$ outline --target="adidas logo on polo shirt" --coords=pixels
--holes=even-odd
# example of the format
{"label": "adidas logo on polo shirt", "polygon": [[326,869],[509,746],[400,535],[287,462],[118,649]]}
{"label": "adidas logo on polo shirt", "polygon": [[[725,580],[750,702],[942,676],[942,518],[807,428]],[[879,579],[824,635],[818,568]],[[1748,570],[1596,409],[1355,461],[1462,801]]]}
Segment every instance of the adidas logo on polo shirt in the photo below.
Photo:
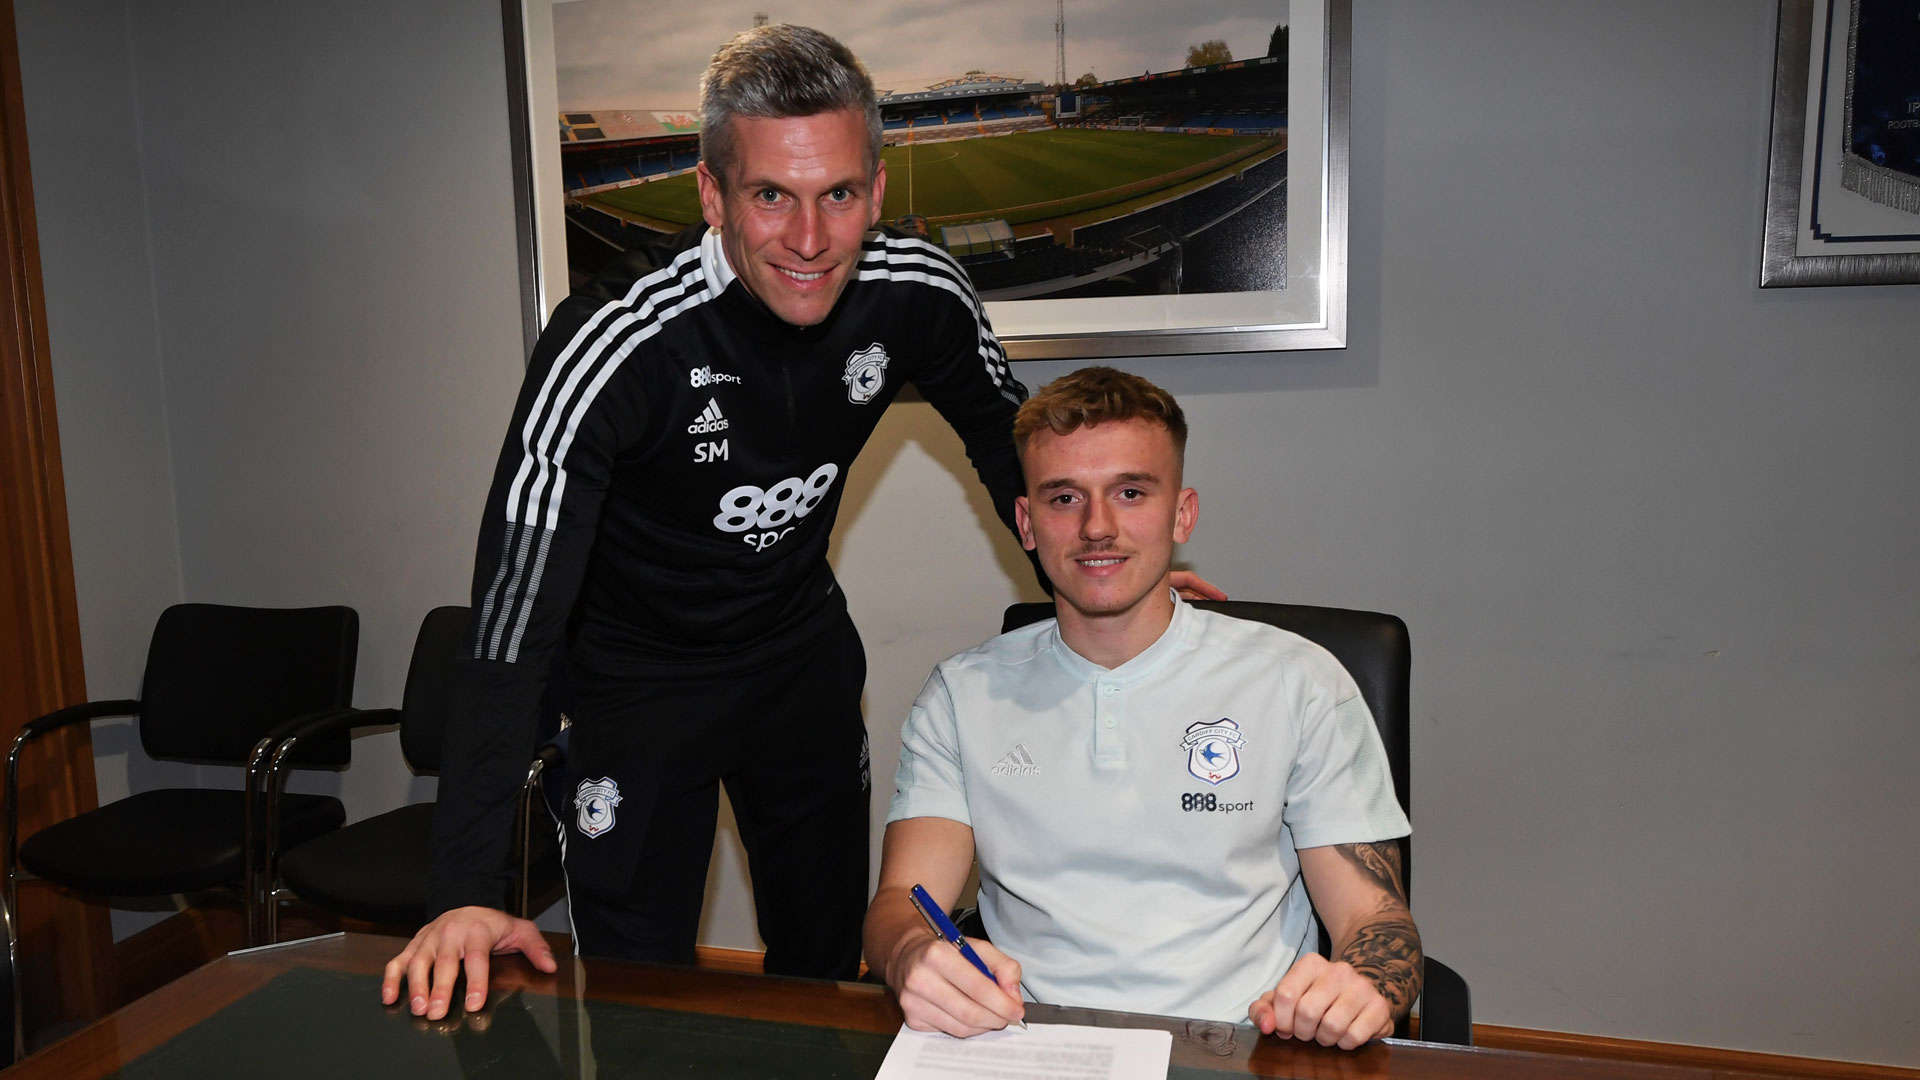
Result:
{"label": "adidas logo on polo shirt", "polygon": [[990,772],[995,775],[1016,776],[1040,775],[1041,770],[1022,743],[1017,745],[990,768]]}
{"label": "adidas logo on polo shirt", "polygon": [[687,431],[691,434],[705,434],[727,430],[730,422],[723,416],[715,399],[710,398],[705,408],[696,421],[688,426]]}

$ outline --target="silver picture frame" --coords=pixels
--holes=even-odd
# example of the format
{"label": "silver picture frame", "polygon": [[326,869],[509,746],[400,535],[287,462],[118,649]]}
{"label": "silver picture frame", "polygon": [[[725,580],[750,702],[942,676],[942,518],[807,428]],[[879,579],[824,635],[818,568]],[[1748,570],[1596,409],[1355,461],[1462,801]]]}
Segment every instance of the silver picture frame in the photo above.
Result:
{"label": "silver picture frame", "polygon": [[[1291,0],[1290,82],[1286,227],[1273,256],[1284,261],[1285,289],[1150,297],[1146,304],[1132,298],[988,300],[988,312],[1009,356],[1017,361],[1345,348],[1347,341],[1351,0]],[[552,8],[569,0],[502,0],[523,318],[529,347],[552,310],[567,293],[564,199],[558,140],[552,131],[559,117]],[[1119,0],[1150,5],[1158,0]]]}
{"label": "silver picture frame", "polygon": [[[1833,131],[1821,140],[1823,106],[1829,122],[1841,106],[1832,92],[1834,74],[1845,74],[1849,0],[1779,0],[1766,206],[1759,284],[1761,288],[1920,283],[1920,217],[1914,221],[1911,240],[1865,242],[1820,230],[1816,197],[1846,198],[1837,184],[1817,184],[1809,170],[1837,170],[1840,150]],[[1823,97],[1815,68],[1828,72],[1827,94]]]}

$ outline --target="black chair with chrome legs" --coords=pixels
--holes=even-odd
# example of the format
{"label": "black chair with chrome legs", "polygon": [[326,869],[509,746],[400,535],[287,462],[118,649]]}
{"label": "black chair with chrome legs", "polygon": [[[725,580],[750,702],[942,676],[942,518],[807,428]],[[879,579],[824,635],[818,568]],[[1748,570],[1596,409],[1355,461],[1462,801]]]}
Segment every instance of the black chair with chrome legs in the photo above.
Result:
{"label": "black chair with chrome legs", "polygon": [[[1238,618],[1266,623],[1300,635],[1330,651],[1352,675],[1372,714],[1385,749],[1396,793],[1403,810],[1411,817],[1410,782],[1410,638],[1404,621],[1390,614],[1334,608],[1242,601],[1195,601],[1193,606]],[[1421,1040],[1462,1045],[1472,1045],[1470,991],[1465,980],[1442,962],[1430,956],[1425,958],[1424,987],[1419,1006]],[[1053,602],[1011,604],[1004,613],[1002,633],[1056,615]],[[1405,886],[1410,895],[1412,876],[1411,837],[1400,840]],[[1322,951],[1330,948],[1322,931]]]}
{"label": "black chair with chrome legs", "polygon": [[[237,889],[253,907],[261,856],[258,826],[268,812],[256,787],[270,750],[305,716],[350,705],[357,653],[358,615],[348,607],[272,609],[181,603],[162,612],[150,642],[140,698],[87,702],[28,721],[12,745],[6,768],[5,908],[17,912],[17,884],[24,873],[76,891],[106,898],[192,894],[217,889]],[[19,842],[20,769],[23,752],[33,740],[72,724],[133,715],[144,752],[154,759],[246,767],[246,789],[179,788],[144,791],[56,823]],[[272,811],[285,843],[302,841],[339,826],[345,815],[340,800],[320,795],[287,794]],[[346,765],[349,744],[343,736],[313,744],[307,763],[334,769]],[[12,981],[16,1052],[22,1012],[17,963]],[[17,959],[15,927],[8,918],[9,953]]]}
{"label": "black chair with chrome legs", "polygon": [[[433,802],[401,806],[289,848],[267,867],[259,936],[267,944],[278,940],[279,902],[295,897],[324,910],[384,926],[416,928],[425,922],[429,836]],[[310,719],[277,747],[268,768],[267,790],[277,790],[286,764],[298,761],[307,740],[334,738],[348,732],[398,725],[402,755],[415,775],[438,775],[448,715],[449,669],[464,641],[471,610],[460,605],[434,608],[423,620],[415,641],[400,709],[346,710]],[[556,761],[559,752],[550,746],[532,761],[518,805],[512,849],[515,883],[508,910],[524,917],[534,902],[558,898],[561,880],[558,838],[537,792],[541,774]],[[268,822],[269,834],[278,832],[278,823]]]}

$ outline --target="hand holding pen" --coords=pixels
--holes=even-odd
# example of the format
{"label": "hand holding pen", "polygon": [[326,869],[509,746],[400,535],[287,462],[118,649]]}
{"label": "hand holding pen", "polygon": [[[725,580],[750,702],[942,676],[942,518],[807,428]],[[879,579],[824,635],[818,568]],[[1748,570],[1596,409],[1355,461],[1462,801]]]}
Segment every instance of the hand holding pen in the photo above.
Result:
{"label": "hand holding pen", "polygon": [[[921,885],[913,885],[907,897],[935,936],[946,944],[930,943],[934,950],[950,946],[975,970],[988,979],[1002,998],[1018,1002],[1018,964],[982,941],[981,948],[993,956],[994,964],[992,968]],[[928,965],[905,980],[906,985],[896,987],[906,1008],[909,994],[922,997],[941,1011],[940,1015],[930,1018],[931,1026],[951,1034],[962,1036],[997,1027],[959,1019],[952,1004],[941,1007],[936,999],[945,995],[939,993],[938,987],[925,985],[924,980],[946,985],[947,992],[960,994],[967,1000],[956,1003],[973,1008],[982,1008],[1024,1029],[1025,1021],[1004,1007],[961,985],[964,979],[932,970],[948,966],[927,954]],[[994,967],[1005,967],[1011,985],[1004,984],[995,974]],[[921,1027],[913,1021],[910,1009],[910,1026]]]}

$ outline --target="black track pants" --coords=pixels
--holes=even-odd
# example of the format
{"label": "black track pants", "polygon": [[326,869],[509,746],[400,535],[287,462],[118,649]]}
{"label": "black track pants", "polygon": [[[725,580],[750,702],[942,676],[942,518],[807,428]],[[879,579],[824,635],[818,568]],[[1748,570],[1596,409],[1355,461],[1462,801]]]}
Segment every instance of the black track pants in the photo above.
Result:
{"label": "black track pants", "polygon": [[869,867],[869,786],[867,744],[859,703],[866,673],[863,648],[851,621],[844,617],[813,645],[761,669],[727,677],[637,681],[573,674],[566,790],[555,815],[564,836],[568,893],[577,951],[583,955],[691,964],[714,839],[719,785],[725,783],[748,857],[758,924],[768,973],[851,980],[858,971]]}

